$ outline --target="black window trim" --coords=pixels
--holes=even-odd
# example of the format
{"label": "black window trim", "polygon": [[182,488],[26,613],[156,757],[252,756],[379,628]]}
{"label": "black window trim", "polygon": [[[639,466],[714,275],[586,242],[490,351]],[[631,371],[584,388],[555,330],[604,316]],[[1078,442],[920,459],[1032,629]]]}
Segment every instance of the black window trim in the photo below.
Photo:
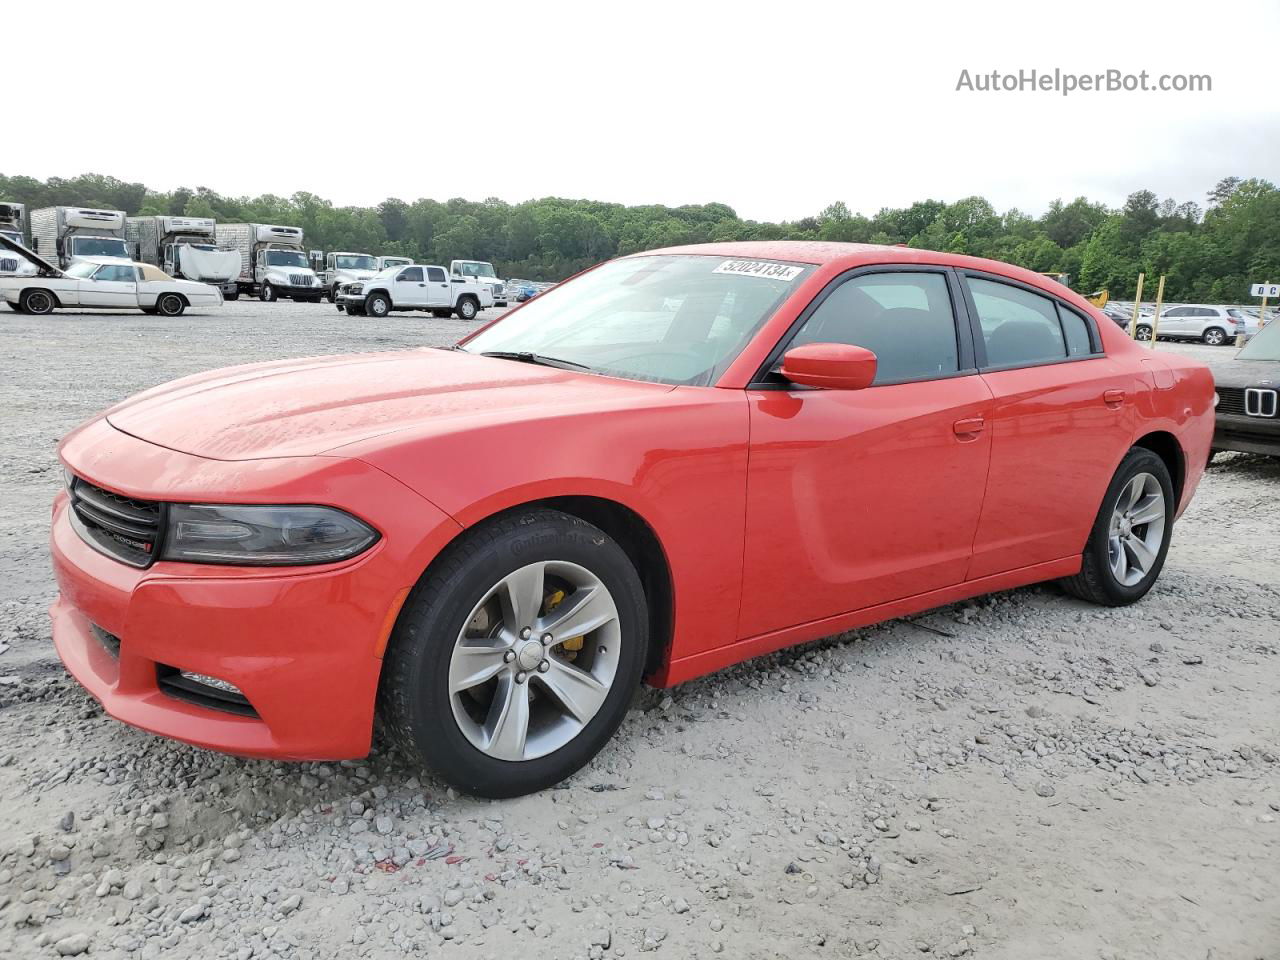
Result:
{"label": "black window trim", "polygon": [[791,391],[813,389],[781,379],[776,372],[782,357],[794,338],[825,300],[844,283],[867,275],[900,273],[930,273],[942,275],[946,281],[956,334],[958,370],[951,373],[887,381],[870,385],[866,389],[971,376],[980,373],[975,358],[972,328],[962,289],[954,268],[942,264],[878,263],[854,267],[835,276],[808,303],[777,342],[748,384],[746,389]]}
{"label": "black window trim", "polygon": [[[984,373],[1088,361],[1107,356],[1093,317],[1039,287],[997,274],[971,268],[960,268],[956,271],[969,320],[970,331],[979,372]],[[1088,354],[1074,357],[1069,355],[1063,357],[1028,363],[993,365],[987,363],[985,340],[976,306],[968,283],[967,278],[981,279],[1010,286],[1041,297],[1055,304],[1065,352],[1067,348],[1067,338],[1060,311],[1066,309],[1084,319],[1092,351]]]}

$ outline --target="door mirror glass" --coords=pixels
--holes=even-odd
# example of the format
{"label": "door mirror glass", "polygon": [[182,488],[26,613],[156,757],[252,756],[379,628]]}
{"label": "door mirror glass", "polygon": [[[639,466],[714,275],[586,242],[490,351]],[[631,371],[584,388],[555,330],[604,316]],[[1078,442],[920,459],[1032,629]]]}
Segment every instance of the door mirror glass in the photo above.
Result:
{"label": "door mirror glass", "polygon": [[830,389],[855,390],[870,386],[876,376],[877,358],[873,352],[863,347],[848,344],[826,343],[811,343],[790,349],[784,355],[780,373],[787,380],[800,385]]}

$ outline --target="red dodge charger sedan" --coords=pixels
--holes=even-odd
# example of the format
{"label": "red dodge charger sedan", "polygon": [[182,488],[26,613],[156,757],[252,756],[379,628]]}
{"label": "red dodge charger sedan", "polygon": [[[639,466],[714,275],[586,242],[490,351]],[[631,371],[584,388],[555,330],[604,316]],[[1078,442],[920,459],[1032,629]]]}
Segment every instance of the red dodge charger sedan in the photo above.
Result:
{"label": "red dodge charger sedan", "polygon": [[1213,379],[1205,366],[1137,346],[1085,300],[1039,275],[1004,263],[903,248],[796,241],[676,247],[610,261],[504,315],[451,348],[280,361],[204,373],[145,391],[75,429],[59,447],[67,484],[53,505],[52,552],[60,594],[52,609],[54,642],[67,668],[117,719],[149,731],[234,754],[297,759],[362,757],[378,718],[394,741],[454,785],[481,796],[511,796],[554,784],[586,763],[615,732],[642,677],[665,687],[776,649],[984,593],[1052,579],[1093,603],[1121,605],[1143,597],[1160,573],[1174,524],[1199,482],[1213,436]]}

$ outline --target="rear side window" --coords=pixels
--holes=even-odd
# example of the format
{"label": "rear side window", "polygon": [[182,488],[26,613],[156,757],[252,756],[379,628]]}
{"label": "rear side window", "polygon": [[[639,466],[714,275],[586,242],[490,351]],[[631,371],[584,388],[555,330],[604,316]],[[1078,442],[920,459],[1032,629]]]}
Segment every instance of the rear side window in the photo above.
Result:
{"label": "rear side window", "polygon": [[1066,342],[1068,356],[1073,357],[1087,356],[1092,353],[1092,346],[1087,322],[1078,314],[1058,303],[1058,310]]}
{"label": "rear side window", "polygon": [[892,272],[859,276],[844,282],[827,296],[794,337],[791,347],[811,343],[842,343],[865,347],[875,353],[878,361],[875,384],[942,377],[959,372],[955,318],[945,276],[935,273]]}
{"label": "rear side window", "polygon": [[445,282],[445,273],[442,267],[427,267],[427,280],[433,282]]}
{"label": "rear side window", "polygon": [[1054,301],[1010,285],[968,276],[967,282],[976,308],[986,348],[988,366],[995,367],[1027,365],[1065,359],[1067,355],[1067,346]]}

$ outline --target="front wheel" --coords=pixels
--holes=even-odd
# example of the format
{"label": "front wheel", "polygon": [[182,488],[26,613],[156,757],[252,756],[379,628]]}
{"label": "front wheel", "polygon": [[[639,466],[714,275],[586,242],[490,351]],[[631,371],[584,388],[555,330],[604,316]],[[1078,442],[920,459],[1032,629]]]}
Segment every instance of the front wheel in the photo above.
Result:
{"label": "front wheel", "polygon": [[391,312],[391,303],[387,295],[383,293],[376,293],[366,299],[365,310],[368,315],[379,318],[384,318]]}
{"label": "front wheel", "polygon": [[21,295],[20,302],[23,312],[33,315],[41,316],[51,314],[57,304],[52,294],[44,290],[28,290]]}
{"label": "front wheel", "polygon": [[277,294],[273,286],[269,282],[265,282],[260,286],[259,299],[263,302],[275,302],[278,298]]}
{"label": "front wheel", "polygon": [[161,315],[168,317],[178,317],[182,315],[186,306],[182,298],[174,294],[165,294],[160,297],[156,305],[156,311]]}
{"label": "front wheel", "polygon": [[1139,324],[1135,330],[1135,339],[1139,341],[1150,341],[1152,338],[1152,330],[1151,326],[1144,324]]}
{"label": "front wheel", "polygon": [[331,304],[336,303],[337,297],[337,287],[333,286],[328,289],[326,293],[326,297]]}
{"label": "front wheel", "polygon": [[1127,605],[1143,597],[1153,586],[1162,569],[1170,543],[1175,506],[1172,482],[1166,465],[1158,455],[1144,448],[1133,448],[1123,459],[1106,492],[1084,551],[1080,573],[1063,581],[1065,590],[1083,599],[1107,606]]}
{"label": "front wheel", "polygon": [[648,640],[647,606],[639,576],[622,548],[599,528],[559,511],[535,509],[494,519],[451,546],[416,587],[398,621],[387,652],[380,696],[380,715],[387,733],[404,749],[457,788],[493,799],[521,795],[555,785],[582,767],[600,751],[620,725],[642,674]]}
{"label": "front wheel", "polygon": [[1221,345],[1226,342],[1227,337],[1223,329],[1216,327],[1212,327],[1204,331],[1202,338],[1204,343],[1208,345],[1215,346]]}
{"label": "front wheel", "polygon": [[239,291],[238,290],[231,292],[224,295],[224,300],[229,301],[237,301],[239,298]]}

